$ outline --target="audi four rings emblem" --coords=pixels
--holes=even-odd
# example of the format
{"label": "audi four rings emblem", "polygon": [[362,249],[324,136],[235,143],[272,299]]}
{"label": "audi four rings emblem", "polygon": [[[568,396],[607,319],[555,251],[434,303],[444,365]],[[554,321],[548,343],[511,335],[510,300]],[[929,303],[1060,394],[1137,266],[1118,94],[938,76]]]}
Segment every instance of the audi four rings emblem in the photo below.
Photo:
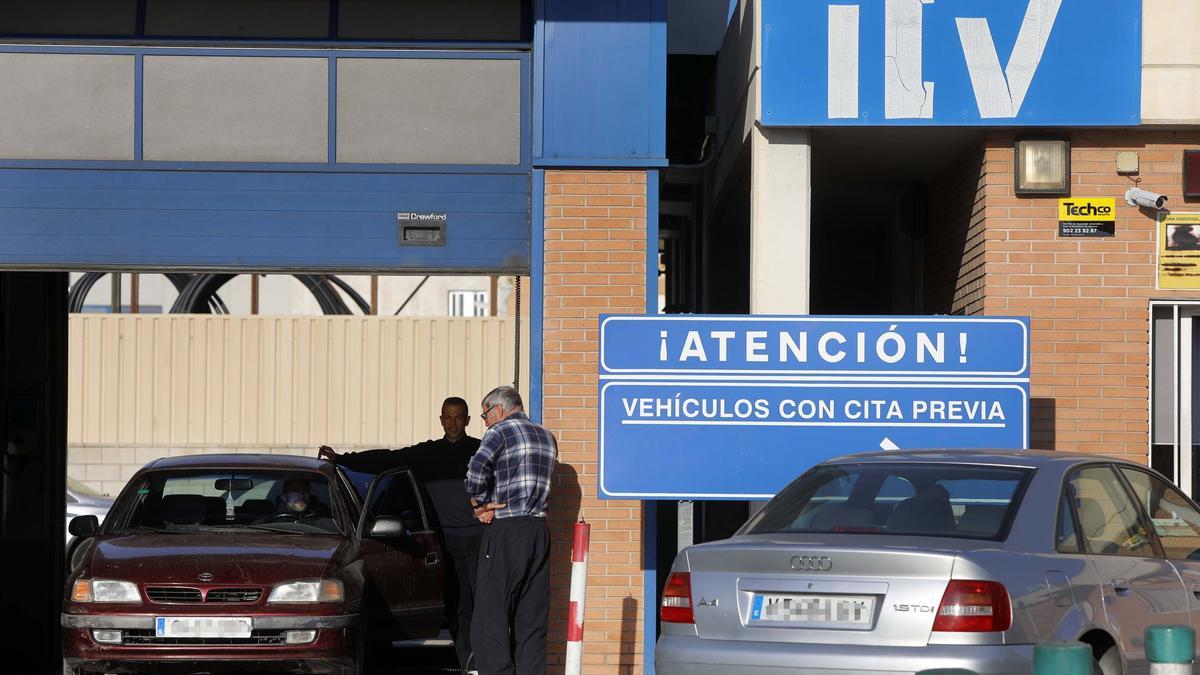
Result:
{"label": "audi four rings emblem", "polygon": [[790,561],[791,569],[805,571],[829,571],[832,567],[832,562],[830,558],[826,556],[793,556]]}

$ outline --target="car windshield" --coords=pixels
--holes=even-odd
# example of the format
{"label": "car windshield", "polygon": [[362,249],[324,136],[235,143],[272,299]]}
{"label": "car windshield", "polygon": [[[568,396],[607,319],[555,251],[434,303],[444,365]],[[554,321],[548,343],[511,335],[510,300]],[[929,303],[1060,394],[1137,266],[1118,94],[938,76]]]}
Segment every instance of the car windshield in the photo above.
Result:
{"label": "car windshield", "polygon": [[914,463],[850,464],[819,466],[804,475],[769,502],[743,529],[742,534],[801,533],[817,532],[859,534],[910,535],[1001,540],[1007,535],[1008,527],[1032,470],[1024,468],[953,464]]}
{"label": "car windshield", "polygon": [[300,534],[337,534],[341,532],[337,500],[331,498],[329,484],[321,473],[265,469],[243,470],[211,470],[146,472],[129,486],[115,516],[109,519],[109,533],[137,531],[239,533],[254,531]]}

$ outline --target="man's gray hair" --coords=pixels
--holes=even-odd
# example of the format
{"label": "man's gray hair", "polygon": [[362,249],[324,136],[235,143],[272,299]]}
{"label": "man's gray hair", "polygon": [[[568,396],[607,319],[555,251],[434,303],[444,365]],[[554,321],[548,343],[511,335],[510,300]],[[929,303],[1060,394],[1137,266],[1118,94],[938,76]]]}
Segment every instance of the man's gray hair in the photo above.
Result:
{"label": "man's gray hair", "polygon": [[492,406],[497,406],[504,411],[523,410],[523,401],[518,391],[514,388],[510,386],[500,386],[489,392],[483,399],[483,407],[486,409]]}

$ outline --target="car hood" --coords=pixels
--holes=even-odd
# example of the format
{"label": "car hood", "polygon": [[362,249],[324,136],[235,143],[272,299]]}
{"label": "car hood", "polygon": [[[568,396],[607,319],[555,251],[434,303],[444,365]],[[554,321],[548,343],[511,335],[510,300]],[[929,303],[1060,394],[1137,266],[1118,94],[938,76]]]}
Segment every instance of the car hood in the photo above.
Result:
{"label": "car hood", "polygon": [[90,571],[91,578],[109,578],[144,583],[197,583],[200,574],[212,574],[211,584],[272,584],[280,581],[323,577],[345,557],[349,544],[344,538],[334,535],[288,535],[264,533],[231,534],[223,533],[175,533],[171,534],[139,534],[102,536],[92,552]]}

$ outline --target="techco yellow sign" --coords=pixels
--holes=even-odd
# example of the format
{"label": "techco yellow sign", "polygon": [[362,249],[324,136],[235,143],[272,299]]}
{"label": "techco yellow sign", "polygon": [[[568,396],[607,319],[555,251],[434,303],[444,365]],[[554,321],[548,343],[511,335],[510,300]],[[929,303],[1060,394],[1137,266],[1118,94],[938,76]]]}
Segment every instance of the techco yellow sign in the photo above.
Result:
{"label": "techco yellow sign", "polygon": [[1114,198],[1068,198],[1059,200],[1059,221],[1087,222],[1102,222],[1115,220],[1116,207]]}
{"label": "techco yellow sign", "polygon": [[1059,237],[1069,238],[1082,237],[1111,237],[1115,235],[1116,205],[1114,198],[1068,198],[1059,200]]}

